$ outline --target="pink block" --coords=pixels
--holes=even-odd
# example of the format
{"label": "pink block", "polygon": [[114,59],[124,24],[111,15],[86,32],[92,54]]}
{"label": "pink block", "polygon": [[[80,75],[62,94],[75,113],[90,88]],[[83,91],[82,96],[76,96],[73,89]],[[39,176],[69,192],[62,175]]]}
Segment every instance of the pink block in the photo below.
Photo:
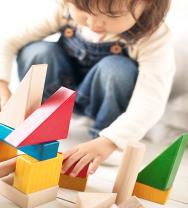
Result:
{"label": "pink block", "polygon": [[76,95],[75,91],[62,87],[54,93],[44,104],[30,115],[26,120],[22,122],[20,126],[19,126],[4,140],[15,147],[19,147],[29,145],[37,144],[60,139],[63,139],[67,137],[71,116],[74,104],[75,97]]}

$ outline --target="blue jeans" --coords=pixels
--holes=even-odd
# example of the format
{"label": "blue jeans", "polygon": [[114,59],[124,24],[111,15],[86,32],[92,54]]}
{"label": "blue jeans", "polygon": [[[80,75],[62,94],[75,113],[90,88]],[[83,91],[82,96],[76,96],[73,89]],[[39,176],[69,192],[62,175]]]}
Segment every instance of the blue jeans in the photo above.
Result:
{"label": "blue jeans", "polygon": [[114,55],[110,54],[103,57],[89,68],[82,66],[76,58],[67,54],[66,50],[57,43],[54,43],[42,41],[34,42],[27,45],[19,51],[17,59],[18,67],[18,72],[20,80],[22,79],[32,64],[40,64],[44,63],[48,64],[48,71],[43,96],[44,100],[57,90],[61,85],[77,90],[77,94],[75,106],[75,110],[95,120],[94,125],[90,131],[94,138],[97,136],[99,131],[108,126],[122,113],[125,112],[134,89],[138,73],[137,64],[127,56],[121,55]]}

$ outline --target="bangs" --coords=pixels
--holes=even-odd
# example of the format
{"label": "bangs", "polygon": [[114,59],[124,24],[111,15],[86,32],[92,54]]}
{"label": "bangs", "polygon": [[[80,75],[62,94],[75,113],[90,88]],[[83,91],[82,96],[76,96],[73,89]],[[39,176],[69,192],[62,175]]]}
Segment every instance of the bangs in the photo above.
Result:
{"label": "bangs", "polygon": [[[65,1],[73,4],[79,9],[86,12],[94,15],[99,12],[105,15],[111,14],[109,15],[115,15],[119,13],[119,11],[123,9],[127,4],[127,0],[67,0]],[[116,10],[113,9],[116,8]]]}

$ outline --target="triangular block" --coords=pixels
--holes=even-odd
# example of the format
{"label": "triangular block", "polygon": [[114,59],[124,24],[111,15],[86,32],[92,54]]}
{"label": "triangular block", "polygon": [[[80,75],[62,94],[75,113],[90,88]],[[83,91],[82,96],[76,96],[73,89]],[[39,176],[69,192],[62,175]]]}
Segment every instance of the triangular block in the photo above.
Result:
{"label": "triangular block", "polygon": [[46,73],[47,69],[47,65],[43,64],[45,65],[33,65],[28,72],[13,95],[12,95],[3,109],[0,113],[0,123],[4,124],[11,127],[15,128],[28,116],[37,108],[41,105],[41,101],[44,87]]}
{"label": "triangular block", "polygon": [[5,141],[15,147],[18,147],[30,145],[37,144],[60,139],[63,139],[67,137],[70,121],[75,99],[76,93],[73,91],[63,87],[62,87],[54,94],[34,112],[14,131],[5,139]]}
{"label": "triangular block", "polygon": [[90,193],[82,192],[84,193],[79,192],[78,195],[77,207],[80,208],[108,208],[114,204],[116,199],[116,195],[118,194],[112,193]]}
{"label": "triangular block", "polygon": [[160,190],[166,190],[170,188],[171,188],[178,170],[180,163],[188,141],[188,134],[185,134],[181,136],[163,152],[155,159],[140,172],[137,179],[137,182],[156,188]]}

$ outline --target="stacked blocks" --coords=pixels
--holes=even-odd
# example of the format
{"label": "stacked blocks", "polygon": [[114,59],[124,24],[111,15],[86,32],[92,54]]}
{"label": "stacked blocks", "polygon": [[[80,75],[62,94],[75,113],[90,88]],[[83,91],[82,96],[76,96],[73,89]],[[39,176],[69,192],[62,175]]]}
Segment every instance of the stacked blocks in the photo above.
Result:
{"label": "stacked blocks", "polygon": [[61,188],[65,188],[79,191],[84,191],[86,186],[87,180],[87,171],[88,173],[89,164],[84,167],[76,177],[73,177],[69,175],[72,171],[74,167],[75,167],[77,163],[75,163],[75,165],[74,163],[70,169],[69,167],[69,170],[65,173],[60,175],[59,185]]}
{"label": "stacked blocks", "polygon": [[138,197],[143,198],[147,200],[153,201],[164,205],[167,200],[174,181],[181,161],[184,152],[188,141],[188,134],[184,134],[181,136],[163,152],[140,172],[137,179],[137,182],[134,189],[134,194]]}
{"label": "stacked blocks", "polygon": [[27,155],[23,155],[19,157],[18,158],[16,164],[16,169],[14,181],[14,187],[26,194],[28,194],[32,193],[58,185],[59,178],[61,169],[61,165],[63,160],[63,158],[62,154],[58,154],[57,157],[47,160],[43,161],[39,161]]}
{"label": "stacked blocks", "polygon": [[[67,138],[68,129],[76,95],[75,92],[66,88],[62,87],[55,93],[44,103],[39,108],[39,103],[41,101],[45,78],[44,80],[46,65],[40,65],[38,66],[32,66],[31,71],[29,71],[16,92],[17,98],[13,93],[13,95],[8,102],[8,107],[0,116],[0,137],[2,144],[0,147],[7,145],[11,149],[19,149],[27,154],[17,157],[15,175],[10,179],[6,177],[1,179],[0,182],[4,189],[0,189],[0,193],[23,208],[33,208],[44,203],[55,199],[57,194],[59,178],[60,176],[63,159],[63,155],[58,152],[59,142],[55,140]],[[12,112],[9,112],[9,108],[14,106],[14,103],[18,103],[16,113]],[[11,113],[14,116],[20,112],[19,116],[15,118],[11,117]],[[34,82],[33,77],[35,77],[36,83]],[[18,109],[23,107],[25,109]]]}

